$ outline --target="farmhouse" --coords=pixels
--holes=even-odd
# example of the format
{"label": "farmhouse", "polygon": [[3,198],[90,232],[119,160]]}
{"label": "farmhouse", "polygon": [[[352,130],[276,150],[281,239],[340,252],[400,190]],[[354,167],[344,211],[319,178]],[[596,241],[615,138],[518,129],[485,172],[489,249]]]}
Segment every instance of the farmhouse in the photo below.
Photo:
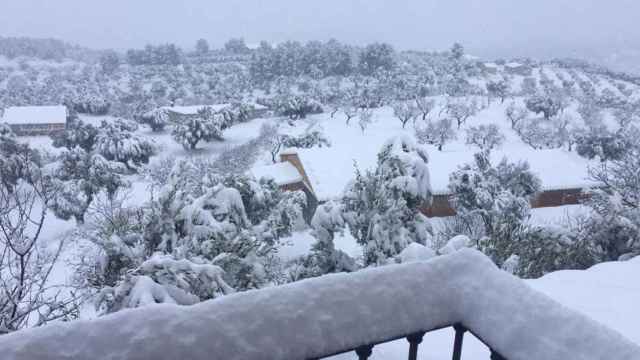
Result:
{"label": "farmhouse", "polygon": [[489,74],[497,74],[498,70],[498,65],[494,63],[480,63],[480,67],[484,70],[483,71]]}
{"label": "farmhouse", "polygon": [[532,69],[527,65],[515,62],[510,62],[512,63],[507,63],[504,68],[506,72],[511,74],[525,76],[531,76],[532,72]]}
{"label": "farmhouse", "polygon": [[16,135],[23,136],[50,135],[64,130],[66,126],[67,110],[66,106],[24,106],[20,107],[10,107],[5,110],[1,122],[7,123]]}
{"label": "farmhouse", "polygon": [[251,172],[257,179],[264,178],[273,179],[280,188],[285,191],[302,191],[306,194],[307,204],[304,215],[307,221],[310,221],[318,205],[318,200],[312,187],[308,177],[297,152],[291,150],[280,153],[280,162],[270,165],[253,168]]}

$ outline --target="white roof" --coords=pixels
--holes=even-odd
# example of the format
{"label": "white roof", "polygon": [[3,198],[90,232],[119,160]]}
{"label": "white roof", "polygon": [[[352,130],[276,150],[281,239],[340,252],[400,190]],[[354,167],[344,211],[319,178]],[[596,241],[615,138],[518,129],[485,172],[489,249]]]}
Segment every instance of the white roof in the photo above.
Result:
{"label": "white roof", "polygon": [[10,107],[5,110],[1,121],[12,125],[29,124],[66,124],[67,110],[65,106],[22,106],[20,107]]}
{"label": "white roof", "polygon": [[287,185],[303,181],[302,175],[300,173],[290,162],[281,162],[271,165],[255,167],[250,172],[258,179],[262,178],[273,179],[277,185]]}
{"label": "white roof", "polygon": [[487,62],[489,63],[484,63],[484,65],[485,67],[496,68],[499,66],[495,63]]}
{"label": "white roof", "polygon": [[511,62],[504,65],[507,67],[514,68],[523,66],[523,64],[515,62]]}

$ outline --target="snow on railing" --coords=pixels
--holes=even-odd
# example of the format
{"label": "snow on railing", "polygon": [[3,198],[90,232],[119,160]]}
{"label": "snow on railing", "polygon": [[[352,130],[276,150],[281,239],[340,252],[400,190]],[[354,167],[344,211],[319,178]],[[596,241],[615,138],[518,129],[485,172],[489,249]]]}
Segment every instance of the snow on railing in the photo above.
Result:
{"label": "snow on railing", "polygon": [[494,359],[524,360],[611,359],[640,359],[640,348],[615,332],[533,290],[522,281],[498,269],[482,254],[473,250],[462,250],[456,253],[427,261],[382,267],[349,274],[336,274],[276,287],[230,295],[189,307],[162,305],[124,311],[94,320],[51,325],[0,336],[0,358],[5,360],[76,359],[189,359],[193,360],[314,359],[355,350],[360,359],[367,359],[374,345],[406,337],[410,344],[410,359],[415,359],[417,347],[425,332],[454,325],[456,330],[454,359],[459,359],[463,333],[468,329],[492,349]]}

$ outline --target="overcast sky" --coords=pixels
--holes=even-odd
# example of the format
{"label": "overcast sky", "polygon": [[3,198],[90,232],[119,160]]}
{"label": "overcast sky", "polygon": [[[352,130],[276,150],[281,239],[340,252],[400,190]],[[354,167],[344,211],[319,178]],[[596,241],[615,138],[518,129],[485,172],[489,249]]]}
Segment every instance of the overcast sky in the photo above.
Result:
{"label": "overcast sky", "polygon": [[320,39],[325,40],[332,38],[355,44],[375,41],[387,41],[402,49],[445,49],[455,41],[462,42],[470,51],[482,55],[569,55],[576,50],[585,51],[640,43],[640,27],[636,22],[640,13],[640,0],[322,0],[181,0],[0,0],[0,36],[53,37],[96,48],[120,48],[139,47],[149,43],[172,42],[190,48],[198,38],[205,38],[215,45],[223,44],[229,37],[244,37],[247,42]]}

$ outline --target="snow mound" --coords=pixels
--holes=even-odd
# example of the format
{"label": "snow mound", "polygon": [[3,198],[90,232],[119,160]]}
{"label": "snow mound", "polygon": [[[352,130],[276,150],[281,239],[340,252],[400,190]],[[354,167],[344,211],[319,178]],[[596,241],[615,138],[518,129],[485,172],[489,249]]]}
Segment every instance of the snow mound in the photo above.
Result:
{"label": "snow mound", "polygon": [[425,246],[415,242],[410,244],[398,255],[398,259],[400,263],[405,263],[421,261],[428,260],[436,256],[436,253],[432,250]]}
{"label": "snow mound", "polygon": [[439,251],[440,254],[444,255],[453,253],[460,250],[464,248],[472,247],[473,243],[471,239],[464,235],[457,235],[449,240],[446,245],[442,247]]}
{"label": "snow mound", "polygon": [[0,337],[0,351],[3,360],[76,359],[177,359],[209,360],[213,357],[221,359],[302,359],[315,357],[389,339],[401,335],[460,322],[510,360],[540,359],[551,360],[582,359],[640,359],[640,348],[613,331],[533,290],[522,281],[498,269],[482,254],[473,250],[463,249],[451,255],[438,257],[428,261],[382,267],[349,274],[335,274],[282,286],[231,295],[192,306],[159,305],[124,311],[92,321],[81,321],[26,330]]}

